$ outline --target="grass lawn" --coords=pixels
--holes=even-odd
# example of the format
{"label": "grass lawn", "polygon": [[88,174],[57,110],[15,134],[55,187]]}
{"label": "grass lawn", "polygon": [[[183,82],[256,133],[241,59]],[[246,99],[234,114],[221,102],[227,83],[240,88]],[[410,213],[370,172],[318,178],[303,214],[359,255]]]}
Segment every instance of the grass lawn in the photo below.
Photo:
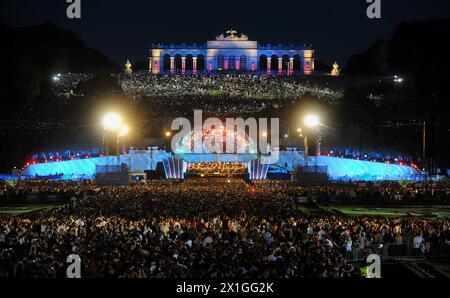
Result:
{"label": "grass lawn", "polygon": [[62,205],[52,204],[35,204],[31,205],[9,206],[0,206],[0,215],[5,214],[15,216],[22,215],[27,213],[36,212],[49,209],[55,208],[60,206]]}
{"label": "grass lawn", "polygon": [[374,216],[393,217],[406,216],[410,213],[415,213],[419,216],[423,217],[444,218],[450,218],[450,206],[442,206],[438,205],[430,206],[388,206],[384,207],[376,206],[325,206],[321,205],[320,208],[324,211],[329,214],[336,214],[336,213],[349,216]]}
{"label": "grass lawn", "polygon": [[214,96],[218,96],[224,94],[224,91],[223,91],[219,89],[213,89],[215,90],[210,90],[208,91],[209,95]]}
{"label": "grass lawn", "polygon": [[297,207],[301,212],[307,215],[319,214],[323,214],[323,210],[319,208],[308,207],[301,205]]}
{"label": "grass lawn", "polygon": [[354,207],[335,207],[338,211],[345,215],[354,216],[377,216],[396,217],[406,215],[406,213],[402,213],[398,212],[393,209],[389,208],[376,208]]}

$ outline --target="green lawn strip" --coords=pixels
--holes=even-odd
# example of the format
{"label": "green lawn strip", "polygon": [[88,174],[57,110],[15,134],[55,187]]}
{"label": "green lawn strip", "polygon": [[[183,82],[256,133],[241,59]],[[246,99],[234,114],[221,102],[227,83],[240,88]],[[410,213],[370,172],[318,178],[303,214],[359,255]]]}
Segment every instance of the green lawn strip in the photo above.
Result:
{"label": "green lawn strip", "polygon": [[421,207],[413,206],[406,206],[408,207],[403,207],[408,210],[405,212],[415,212],[419,214],[430,213],[435,215],[439,218],[450,218],[450,208],[447,206],[419,206]]}
{"label": "green lawn strip", "polygon": [[335,215],[342,215],[338,213],[342,213],[336,206],[332,206],[318,205],[320,209],[324,212],[328,214]]}
{"label": "green lawn strip", "polygon": [[214,96],[216,96],[224,94],[224,91],[223,90],[215,89],[214,90],[210,90],[208,91],[209,95]]}
{"label": "green lawn strip", "polygon": [[[372,210],[364,208],[352,207],[336,207],[334,208],[338,210],[343,214],[353,216],[381,216],[396,217],[404,215],[406,215],[402,212],[386,211],[386,208],[383,208],[383,210]],[[361,209],[362,210],[357,210],[357,209]]]}
{"label": "green lawn strip", "polygon": [[420,216],[424,216],[429,214],[434,215],[440,218],[450,218],[450,208],[447,206],[412,206],[408,205],[406,206],[376,207],[374,206],[319,206],[324,210],[330,213],[336,213],[336,209],[340,213],[344,215],[355,216],[380,216],[393,217],[404,216],[410,213],[416,213]]}
{"label": "green lawn strip", "polygon": [[325,212],[320,208],[318,208],[310,206],[310,207],[302,205],[299,205],[298,208],[301,212],[307,215],[317,215],[322,214]]}
{"label": "green lawn strip", "polygon": [[62,205],[32,205],[28,206],[24,205],[26,206],[8,206],[0,207],[0,214],[7,214],[12,216],[16,216],[39,211],[55,208],[60,206]]}

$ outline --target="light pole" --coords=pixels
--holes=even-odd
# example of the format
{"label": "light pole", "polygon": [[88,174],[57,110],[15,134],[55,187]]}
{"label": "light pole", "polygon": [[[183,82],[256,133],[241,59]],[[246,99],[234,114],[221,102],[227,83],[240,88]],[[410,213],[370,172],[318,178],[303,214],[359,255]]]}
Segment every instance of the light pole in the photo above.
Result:
{"label": "light pole", "polygon": [[121,115],[115,112],[110,112],[105,114],[102,120],[103,128],[105,132],[106,156],[109,156],[110,152],[110,144],[114,138],[115,141],[115,153],[120,157],[120,139],[129,133],[129,127],[123,124],[123,120]]}
{"label": "light pole", "polygon": [[115,112],[107,112],[103,117],[102,122],[103,128],[105,132],[106,154],[106,156],[109,156],[110,150],[109,146],[111,141],[111,136],[115,130],[116,131],[120,127],[123,121],[121,115]]}
{"label": "light pole", "polygon": [[170,133],[172,132],[168,130],[166,131],[165,131],[164,148],[165,150],[171,147],[171,138],[170,138],[172,133]]}
{"label": "light pole", "polygon": [[302,137],[304,141],[304,150],[305,162],[306,162],[308,155],[308,145],[307,136],[303,134],[303,132],[302,128],[298,128],[297,131],[300,134],[298,135],[301,139]]}
{"label": "light pole", "polygon": [[[120,139],[122,139],[122,143],[124,144],[124,138],[129,132],[129,127],[126,125],[124,125],[120,128],[119,133],[117,136],[116,149],[116,151],[118,156],[120,156]],[[125,145],[124,146],[125,148]]]}
{"label": "light pole", "polygon": [[[304,124],[310,128],[313,128],[311,129],[318,127],[320,124],[320,120],[318,116],[313,114],[309,114],[311,115],[307,115],[304,119]],[[304,155],[306,171],[307,169],[308,166],[309,152],[308,146],[308,139],[306,135],[304,135],[304,145],[305,151]]]}
{"label": "light pole", "polygon": [[393,83],[394,91],[394,96],[397,96],[398,92],[398,90],[399,88],[401,92],[401,87],[402,83],[404,80],[404,79],[396,75],[394,77],[394,85]]}

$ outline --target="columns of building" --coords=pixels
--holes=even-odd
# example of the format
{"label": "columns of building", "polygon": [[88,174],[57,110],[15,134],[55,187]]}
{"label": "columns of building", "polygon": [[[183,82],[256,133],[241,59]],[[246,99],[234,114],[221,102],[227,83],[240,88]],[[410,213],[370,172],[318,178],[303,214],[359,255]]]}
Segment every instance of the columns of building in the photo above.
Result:
{"label": "columns of building", "polygon": [[305,50],[303,51],[302,60],[302,65],[304,74],[311,74],[311,73],[314,69],[314,50]]}
{"label": "columns of building", "polygon": [[152,73],[152,65],[153,61],[152,57],[149,57],[149,73]]}
{"label": "columns of building", "polygon": [[270,71],[271,71],[271,57],[267,57],[267,70]]}
{"label": "columns of building", "polygon": [[289,59],[289,72],[293,73],[291,72],[293,72],[294,64],[294,59],[295,58],[291,57]]}
{"label": "columns of building", "polygon": [[206,52],[206,56],[204,56],[205,62],[205,70],[211,72],[214,70],[214,64],[215,54],[214,50],[210,49],[209,48]]}
{"label": "columns of building", "polygon": [[238,57],[236,57],[235,62],[235,68],[236,70],[240,70],[240,58]]}
{"label": "columns of building", "polygon": [[170,71],[173,72],[175,68],[175,57],[171,56],[170,59]]}
{"label": "columns of building", "polygon": [[182,71],[184,72],[186,68],[186,58],[184,55],[182,58],[181,56],[182,62]]}
{"label": "columns of building", "polygon": [[160,72],[161,64],[160,66],[161,58],[161,51],[156,49],[152,49],[150,54],[149,61],[149,70],[154,74],[159,74]]}
{"label": "columns of building", "polygon": [[278,71],[281,72],[283,68],[282,65],[282,57],[278,57]]}
{"label": "columns of building", "polygon": [[193,71],[196,72],[197,70],[197,57],[193,57]]}

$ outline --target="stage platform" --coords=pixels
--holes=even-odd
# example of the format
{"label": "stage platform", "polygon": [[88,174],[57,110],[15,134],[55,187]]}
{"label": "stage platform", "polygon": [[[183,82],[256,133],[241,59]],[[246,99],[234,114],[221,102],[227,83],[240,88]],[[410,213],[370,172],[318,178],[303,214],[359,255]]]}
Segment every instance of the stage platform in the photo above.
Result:
{"label": "stage platform", "polygon": [[[132,172],[151,170],[155,171],[158,164],[163,165],[167,179],[183,179],[190,163],[225,162],[239,162],[246,168],[251,180],[263,180],[267,178],[268,173],[291,173],[299,166],[305,166],[304,151],[281,151],[277,162],[273,164],[263,164],[260,157],[255,154],[211,154],[188,154],[176,155],[163,150],[132,150],[127,154],[117,156],[101,157],[35,164],[28,166],[21,174],[29,177],[38,176],[62,175],[60,179],[87,179],[95,177],[96,165],[114,165],[127,164]],[[415,168],[408,166],[350,159],[324,156],[318,156],[308,158],[308,166],[315,166],[326,167],[329,180],[377,181],[390,180],[402,180],[419,181],[423,179],[421,175]]]}

